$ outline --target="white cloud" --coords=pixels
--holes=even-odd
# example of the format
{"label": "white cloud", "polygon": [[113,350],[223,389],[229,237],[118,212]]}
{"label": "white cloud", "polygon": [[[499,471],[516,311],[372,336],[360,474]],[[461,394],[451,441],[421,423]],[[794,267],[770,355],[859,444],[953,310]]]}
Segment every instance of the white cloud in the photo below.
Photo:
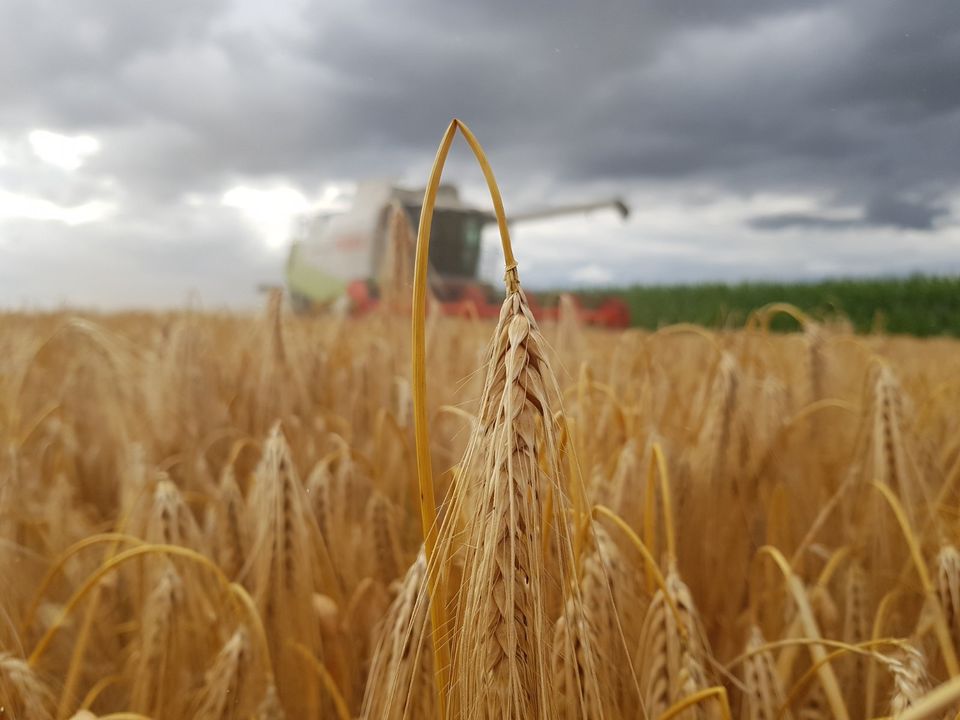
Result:
{"label": "white cloud", "polygon": [[273,248],[283,248],[290,242],[293,223],[299,217],[310,212],[342,209],[343,188],[336,185],[327,185],[318,198],[310,199],[300,190],[290,185],[280,184],[257,187],[241,183],[229,189],[221,196],[221,204],[238,210],[260,235],[267,246]]}
{"label": "white cloud", "polygon": [[306,197],[299,191],[291,187],[280,186],[268,189],[260,189],[241,185],[232,188],[223,194],[221,201],[223,205],[240,210],[244,217],[254,226],[268,246],[274,248],[282,247],[288,242],[294,218],[306,211],[309,205]]}
{"label": "white cloud", "polygon": [[88,135],[77,135],[71,136],[40,129],[29,132],[28,139],[35,155],[44,162],[67,171],[73,171],[79,168],[89,156],[97,153],[100,149],[100,142],[95,138]]}
{"label": "white cloud", "polygon": [[597,264],[590,264],[577,269],[571,273],[571,280],[577,283],[589,285],[599,285],[608,284],[612,282],[614,278],[613,273],[607,268]]}
{"label": "white cloud", "polygon": [[55,221],[70,225],[77,225],[99,221],[112,214],[115,208],[112,204],[104,201],[96,200],[73,206],[62,206],[43,198],[10,192],[0,189],[0,220],[9,219],[23,219],[43,221]]}
{"label": "white cloud", "polygon": [[[632,211],[626,222],[605,213],[518,224],[510,232],[523,283],[530,289],[552,289],[577,285],[650,283],[733,282],[769,279],[815,279],[832,276],[862,276],[917,272],[938,273],[957,272],[960,266],[960,226],[946,224],[931,231],[915,231],[886,227],[840,231],[830,228],[788,228],[774,233],[750,226],[753,217],[779,213],[808,213],[839,220],[855,217],[852,206],[832,204],[819,194],[740,194],[672,187],[646,188],[627,195]],[[486,231],[482,259],[482,277],[499,288],[504,265],[495,227]],[[954,217],[960,216],[960,195],[952,212]]]}

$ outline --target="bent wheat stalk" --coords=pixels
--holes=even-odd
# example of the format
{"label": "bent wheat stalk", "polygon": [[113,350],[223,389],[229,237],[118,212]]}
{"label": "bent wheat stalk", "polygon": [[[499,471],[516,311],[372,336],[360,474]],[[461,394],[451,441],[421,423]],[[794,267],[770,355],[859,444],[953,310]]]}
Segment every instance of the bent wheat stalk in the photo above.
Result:
{"label": "bent wheat stalk", "polygon": [[441,141],[428,181],[421,210],[417,238],[414,278],[412,321],[412,389],[414,412],[414,422],[421,516],[426,558],[430,571],[428,575],[438,706],[443,717],[449,660],[449,651],[441,636],[446,625],[445,594],[441,578],[437,577],[433,561],[437,540],[436,498],[433,484],[427,413],[425,350],[425,328],[429,243],[434,207],[444,164],[456,132],[460,130],[473,150],[484,174],[494,205],[508,271],[516,267],[501,197],[491,169],[483,151],[472,132],[460,121],[454,118],[448,127]]}

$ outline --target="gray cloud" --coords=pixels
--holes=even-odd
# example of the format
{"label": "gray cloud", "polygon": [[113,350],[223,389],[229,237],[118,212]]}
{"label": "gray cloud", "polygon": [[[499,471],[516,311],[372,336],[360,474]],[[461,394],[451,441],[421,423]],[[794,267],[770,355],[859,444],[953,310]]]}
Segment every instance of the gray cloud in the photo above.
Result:
{"label": "gray cloud", "polygon": [[866,218],[869,223],[875,225],[885,225],[900,228],[916,230],[932,230],[937,219],[947,216],[948,212],[943,206],[932,206],[922,203],[912,202],[895,197],[887,196],[880,196],[871,200],[866,207]]}
{"label": "gray cloud", "polygon": [[[67,180],[44,168],[0,164],[0,189],[39,195],[69,205],[105,196],[122,208],[117,218],[81,228],[0,221],[0,259],[26,278],[24,245],[69,248],[69,253],[120,253],[133,274],[149,275],[164,263],[202,284],[197,258],[222,256],[242,226],[230,212],[186,208],[186,196],[216,197],[239,179],[285,178],[311,192],[325,182],[384,175],[422,182],[443,127],[454,114],[468,120],[489,151],[510,207],[519,207],[615,191],[639,201],[653,190],[692,202],[775,193],[813,198],[823,211],[764,212],[736,221],[761,244],[775,242],[785,228],[849,236],[851,229],[878,228],[930,234],[949,232],[958,220],[950,209],[960,191],[960,169],[955,160],[960,127],[960,9],[955,0],[846,0],[836,3],[641,0],[594,3],[551,2],[455,4],[429,0],[412,5],[366,0],[344,3],[249,0],[174,0],[161,6],[115,0],[76,0],[66,3],[8,0],[0,5],[0,138],[20,138],[34,127],[94,134],[103,150]],[[279,261],[252,251],[239,259],[238,283]],[[449,174],[476,189],[478,177],[466,152],[452,155]],[[761,276],[790,271],[772,257],[751,269]],[[25,298],[47,291],[20,280]],[[851,207],[857,214],[839,219],[830,210]],[[664,259],[664,272],[686,275]],[[690,238],[700,232],[691,214]]]}
{"label": "gray cloud", "polygon": [[110,222],[68,227],[55,222],[18,221],[5,223],[0,250],[0,306],[33,307],[64,303],[88,307],[105,307],[128,303],[139,307],[182,305],[192,297],[199,297],[210,307],[235,306],[252,307],[258,304],[257,284],[276,282],[281,258],[269,250],[230,212],[215,208],[184,208],[172,213],[168,207],[139,207],[130,215],[117,216]]}
{"label": "gray cloud", "polygon": [[755,217],[750,220],[750,226],[758,230],[781,230],[791,228],[804,228],[818,230],[845,230],[875,227],[887,227],[905,230],[928,231],[934,229],[937,219],[948,217],[949,211],[945,207],[906,200],[894,196],[885,195],[872,198],[865,206],[861,217],[833,217],[809,213],[781,213]]}
{"label": "gray cloud", "polygon": [[794,228],[824,230],[845,230],[862,227],[868,223],[865,219],[832,218],[810,213],[781,213],[777,214],[760,216],[750,220],[750,225],[757,230],[770,230],[774,231]]}

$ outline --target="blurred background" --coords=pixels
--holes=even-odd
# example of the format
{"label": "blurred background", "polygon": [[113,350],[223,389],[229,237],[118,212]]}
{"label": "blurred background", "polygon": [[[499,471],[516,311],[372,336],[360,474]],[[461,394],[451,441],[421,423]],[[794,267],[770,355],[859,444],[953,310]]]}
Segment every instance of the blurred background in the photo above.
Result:
{"label": "blurred background", "polygon": [[[960,8],[956,0],[805,2],[690,1],[471,3],[304,2],[299,0],[173,0],[159,5],[112,0],[5,0],[0,5],[0,307],[34,309],[68,305],[89,308],[258,307],[257,285],[280,284],[297,217],[348,208],[357,183],[374,177],[416,188],[424,183],[442,131],[455,115],[468,122],[488,151],[509,211],[620,196],[632,209],[626,221],[611,211],[527,223],[516,229],[514,243],[526,286],[543,289],[720,284],[767,281],[782,284],[748,303],[787,299],[795,284],[839,278],[905,278],[918,273],[947,279],[874,284],[873,297],[887,298],[887,312],[926,291],[946,324],[957,323],[960,262]],[[486,190],[472,157],[459,140],[444,174],[469,202],[486,207]],[[487,228],[480,265],[483,276],[495,282],[501,273],[494,228]],[[846,283],[835,283],[809,302],[853,311],[854,295],[828,296]],[[675,312],[681,301],[660,294],[661,315]],[[876,301],[867,301],[863,324],[876,317]]]}

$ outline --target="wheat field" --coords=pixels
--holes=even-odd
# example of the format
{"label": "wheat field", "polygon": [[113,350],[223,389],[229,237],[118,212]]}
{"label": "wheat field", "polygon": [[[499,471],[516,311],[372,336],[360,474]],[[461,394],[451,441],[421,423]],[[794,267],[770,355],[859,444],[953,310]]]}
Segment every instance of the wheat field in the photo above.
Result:
{"label": "wheat field", "polygon": [[[473,135],[455,120],[442,141],[421,214],[411,309],[388,305],[365,317],[295,316],[275,293],[261,317],[194,311],[159,314],[1,314],[0,336],[0,718],[28,720],[318,720],[518,720],[955,718],[960,700],[960,421],[960,342],[853,333],[842,324],[820,325],[787,304],[759,308],[737,332],[686,325],[618,332],[585,328],[568,302],[556,322],[540,327],[522,290],[495,181]],[[506,295],[497,323],[444,317],[427,298],[426,239],[443,161],[458,128],[474,150],[490,186],[504,247]],[[796,317],[803,332],[775,335],[769,323],[782,312]],[[391,297],[410,296],[402,273]]]}
{"label": "wheat field", "polygon": [[[541,718],[724,717],[879,717],[913,708],[931,688],[956,676],[960,636],[960,552],[955,548],[960,467],[960,348],[955,341],[861,336],[808,321],[803,334],[773,335],[762,312],[746,331],[711,333],[689,326],[617,333],[580,327],[572,315],[542,329],[525,317],[518,292],[498,325],[430,316],[426,329],[431,456],[441,510],[436,555],[442,559],[446,668],[435,674],[412,420],[407,326],[388,314],[346,320],[291,317],[277,301],[259,318],[191,312],[158,315],[5,315],[0,318],[0,570],[0,705],[6,718],[344,718],[522,717]],[[437,678],[445,682],[444,707],[438,709]]]}

